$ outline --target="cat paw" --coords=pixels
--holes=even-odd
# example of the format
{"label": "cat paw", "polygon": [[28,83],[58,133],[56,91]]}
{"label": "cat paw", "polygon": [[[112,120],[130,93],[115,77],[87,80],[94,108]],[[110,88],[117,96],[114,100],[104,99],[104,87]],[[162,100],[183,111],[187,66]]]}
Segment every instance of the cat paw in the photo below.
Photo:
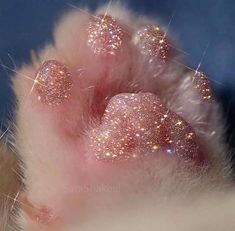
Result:
{"label": "cat paw", "polygon": [[179,52],[175,49],[174,38],[170,37],[167,28],[150,19],[139,17],[119,6],[113,6],[107,12],[105,6],[93,13],[74,10],[62,18],[55,29],[54,43],[44,48],[33,60],[33,64],[23,66],[13,79],[15,92],[18,100],[17,117],[16,146],[23,164],[25,191],[21,201],[21,224],[24,230],[68,230],[75,224],[79,227],[88,224],[93,218],[109,216],[112,212],[130,210],[141,204],[164,204],[164,198],[184,198],[197,192],[221,185],[229,178],[229,167],[225,157],[226,149],[222,142],[223,128],[221,124],[219,110],[207,75],[198,70],[193,71],[186,68]]}

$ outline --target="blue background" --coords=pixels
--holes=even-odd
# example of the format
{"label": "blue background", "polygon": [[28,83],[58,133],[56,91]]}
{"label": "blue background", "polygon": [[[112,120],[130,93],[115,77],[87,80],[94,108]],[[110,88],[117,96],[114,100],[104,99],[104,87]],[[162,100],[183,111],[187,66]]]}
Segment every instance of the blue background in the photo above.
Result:
{"label": "blue background", "polygon": [[[174,13],[174,16],[170,25],[170,33],[174,34],[181,45],[182,50],[188,54],[185,57],[189,66],[196,69],[207,46],[209,44],[205,56],[201,65],[201,69],[209,74],[216,91],[217,96],[222,103],[229,126],[228,131],[228,138],[233,146],[233,138],[235,123],[235,109],[234,105],[235,93],[235,76],[234,72],[235,62],[235,47],[234,43],[235,39],[235,1],[230,0],[130,0],[124,2],[128,5],[135,11],[147,14],[161,19],[163,23],[167,24]],[[31,49],[37,50],[52,39],[52,32],[53,26],[61,14],[71,8],[71,4],[79,7],[88,6],[93,9],[99,5],[108,1],[60,0],[0,0],[0,60],[2,64],[10,68],[21,65],[20,63],[29,61]],[[12,73],[7,67],[0,67],[0,120],[4,122],[7,118],[12,117],[12,111],[14,104],[13,94],[10,85],[9,77]]]}

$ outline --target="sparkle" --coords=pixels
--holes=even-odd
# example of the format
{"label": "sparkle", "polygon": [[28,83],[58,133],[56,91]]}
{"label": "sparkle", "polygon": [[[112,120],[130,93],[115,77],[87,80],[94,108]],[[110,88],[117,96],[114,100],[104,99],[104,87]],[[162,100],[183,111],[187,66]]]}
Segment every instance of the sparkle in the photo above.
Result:
{"label": "sparkle", "polygon": [[105,155],[108,157],[112,156],[111,155],[111,153],[107,152]]}
{"label": "sparkle", "polygon": [[178,121],[177,121],[176,125],[179,125],[177,126],[182,125],[183,122],[180,120]]}
{"label": "sparkle", "polygon": [[159,149],[159,146],[155,144],[155,145],[152,146],[152,150],[154,151]]}
{"label": "sparkle", "polygon": [[11,212],[13,210],[16,203],[17,201],[18,203],[18,198],[20,194],[20,191],[18,191],[13,200],[13,203],[11,207]]}
{"label": "sparkle", "polygon": [[119,25],[115,19],[108,15],[101,15],[99,16],[91,18],[93,19],[89,22],[88,27],[88,37],[87,44],[95,54],[100,55],[115,55],[120,48],[123,42],[123,38],[124,34],[122,29]]}
{"label": "sparkle", "polygon": [[36,77],[34,82],[35,88],[38,94],[38,100],[50,106],[57,106],[64,102],[65,101],[71,96],[72,82],[72,78],[71,74],[66,66],[57,61],[53,60],[48,60],[50,61],[45,61],[39,68],[36,74]]}
{"label": "sparkle", "polygon": [[170,147],[166,148],[166,153],[172,155],[175,151],[173,147]]}
{"label": "sparkle", "polygon": [[195,134],[191,132],[186,135],[186,136],[188,139],[192,139],[194,135]]}

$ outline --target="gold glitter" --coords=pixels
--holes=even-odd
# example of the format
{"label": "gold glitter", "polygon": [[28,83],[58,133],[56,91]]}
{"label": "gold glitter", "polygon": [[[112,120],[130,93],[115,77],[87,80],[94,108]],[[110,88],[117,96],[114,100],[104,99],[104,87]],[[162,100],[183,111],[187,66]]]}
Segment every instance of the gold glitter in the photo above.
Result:
{"label": "gold glitter", "polygon": [[158,57],[161,61],[166,62],[169,56],[169,43],[166,38],[164,33],[160,28],[160,27],[152,25],[148,25],[144,27],[137,31],[134,37],[134,41],[135,45],[137,45],[140,50],[141,54],[147,55],[151,57]]}
{"label": "gold glitter", "polygon": [[35,84],[35,88],[38,94],[38,100],[50,106],[55,106],[59,105],[69,98],[71,95],[72,82],[72,78],[71,74],[66,66],[57,61],[53,60],[48,60],[43,63],[39,68],[36,74],[36,77],[34,82]]}
{"label": "gold glitter", "polygon": [[108,15],[101,15],[99,16],[91,18],[93,19],[89,22],[88,27],[88,37],[87,44],[95,54],[100,55],[105,55],[109,54],[111,55],[115,55],[120,48],[123,42],[123,38],[124,34],[122,28],[118,25],[117,21],[110,16]]}
{"label": "gold glitter", "polygon": [[[201,159],[201,154],[196,139],[196,135],[190,125],[179,116],[165,107],[155,95],[150,93],[127,94],[127,93],[114,96],[110,101],[105,112],[100,125],[91,132],[91,145],[94,150],[95,155],[98,160],[125,160],[132,159],[134,154],[138,158],[145,156],[157,154],[160,150],[165,152],[167,154],[174,154],[178,157],[187,161],[192,160],[197,160]],[[104,134],[108,133],[109,135],[108,139],[104,139]],[[107,153],[111,154],[107,157]]]}
{"label": "gold glitter", "polygon": [[192,139],[194,135],[195,134],[191,132],[186,135],[186,136],[188,139]]}
{"label": "gold glitter", "polygon": [[183,122],[180,120],[178,121],[177,121],[176,125],[182,125]]}
{"label": "gold glitter", "polygon": [[207,76],[202,72],[195,72],[193,78],[193,82],[195,87],[199,92],[202,97],[202,99],[207,101],[211,101],[213,97],[212,89],[209,81]]}
{"label": "gold glitter", "polygon": [[159,146],[157,145],[153,145],[152,147],[152,151],[153,149],[154,151],[159,149]]}
{"label": "gold glitter", "polygon": [[111,155],[108,151],[105,155],[108,157],[112,156]]}

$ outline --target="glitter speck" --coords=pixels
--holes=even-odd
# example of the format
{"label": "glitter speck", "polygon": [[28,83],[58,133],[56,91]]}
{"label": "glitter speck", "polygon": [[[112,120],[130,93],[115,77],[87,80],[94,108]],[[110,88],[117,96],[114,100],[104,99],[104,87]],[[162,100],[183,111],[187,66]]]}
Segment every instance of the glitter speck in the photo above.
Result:
{"label": "glitter speck", "polygon": [[179,121],[175,124],[178,125],[182,125],[182,121]]}
{"label": "glitter speck", "polygon": [[167,154],[172,155],[175,151],[173,147],[168,147],[167,149],[166,147],[166,152]]}
{"label": "glitter speck", "polygon": [[107,152],[105,155],[108,157],[112,156],[111,155],[111,153]]}
{"label": "glitter speck", "polygon": [[153,152],[154,151],[159,149],[159,146],[157,145],[153,145],[152,148]]}
{"label": "glitter speck", "polygon": [[188,139],[192,139],[194,135],[195,134],[191,132],[186,135],[186,136]]}

